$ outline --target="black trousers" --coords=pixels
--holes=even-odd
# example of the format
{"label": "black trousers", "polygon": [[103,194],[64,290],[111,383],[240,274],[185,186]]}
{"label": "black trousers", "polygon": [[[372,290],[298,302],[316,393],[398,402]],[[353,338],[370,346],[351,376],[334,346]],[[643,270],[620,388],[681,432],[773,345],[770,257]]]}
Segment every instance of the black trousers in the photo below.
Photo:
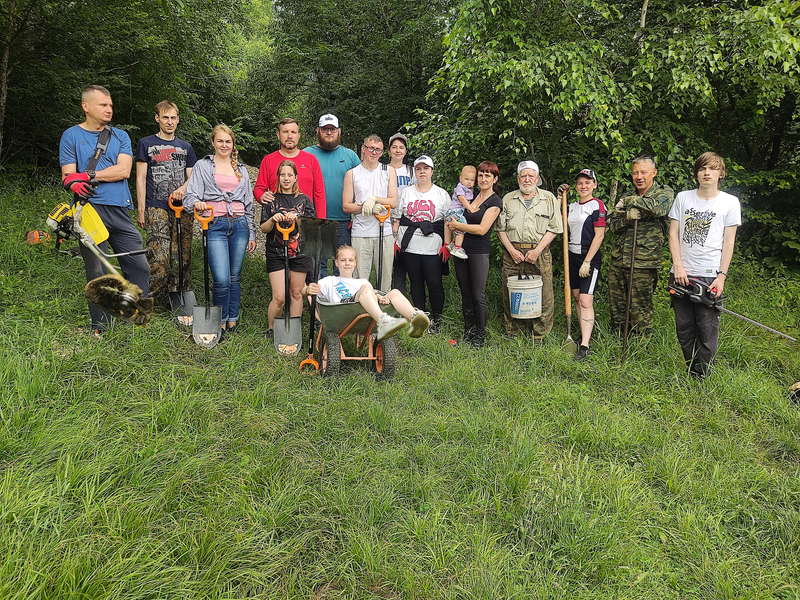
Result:
{"label": "black trousers", "polygon": [[[717,350],[721,315],[721,311],[716,308],[709,307],[699,303],[692,302],[687,296],[679,298],[672,297],[672,305],[675,315],[676,332],[689,372],[694,376],[704,378],[710,373]],[[709,284],[715,279],[708,277],[697,277],[705,283]],[[674,282],[674,277],[670,274],[670,283]]]}
{"label": "black trousers", "polygon": [[426,302],[426,285],[431,307],[431,311],[434,317],[441,316],[443,312],[445,297],[442,279],[442,261],[440,255],[423,255],[404,252],[402,254],[405,267],[408,274],[412,301],[415,307],[424,310]]}
{"label": "black trousers", "polygon": [[487,312],[485,289],[489,270],[489,254],[470,254],[466,260],[454,258],[456,275],[462,298],[462,312],[464,317],[465,327],[467,331],[474,327],[478,336],[482,338],[485,336]]}

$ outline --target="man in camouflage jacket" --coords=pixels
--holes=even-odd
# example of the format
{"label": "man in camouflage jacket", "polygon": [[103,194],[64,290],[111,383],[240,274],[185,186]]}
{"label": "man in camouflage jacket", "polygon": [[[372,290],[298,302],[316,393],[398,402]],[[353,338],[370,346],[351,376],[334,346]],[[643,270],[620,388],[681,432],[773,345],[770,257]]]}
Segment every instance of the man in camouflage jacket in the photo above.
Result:
{"label": "man in camouflage jacket", "polygon": [[608,224],[610,230],[615,236],[608,279],[610,313],[612,329],[622,331],[625,321],[633,236],[634,222],[638,220],[638,227],[633,279],[629,330],[648,337],[652,331],[654,318],[653,298],[661,265],[662,246],[669,229],[668,214],[674,199],[674,193],[671,188],[653,183],[658,171],[651,157],[639,156],[632,163],[632,180],[636,190],[620,199],[610,217]]}

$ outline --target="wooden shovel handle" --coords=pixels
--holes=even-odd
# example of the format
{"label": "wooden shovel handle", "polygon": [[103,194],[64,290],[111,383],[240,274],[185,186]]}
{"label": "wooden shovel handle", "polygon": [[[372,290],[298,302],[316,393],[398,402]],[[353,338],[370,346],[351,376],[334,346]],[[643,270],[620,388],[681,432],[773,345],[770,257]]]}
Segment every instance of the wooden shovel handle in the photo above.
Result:
{"label": "wooden shovel handle", "polygon": [[569,252],[568,248],[569,240],[567,214],[567,191],[564,191],[561,196],[561,207],[563,226],[563,250],[565,274],[564,294],[565,304],[565,312],[567,317],[571,317],[571,292],[569,266]]}

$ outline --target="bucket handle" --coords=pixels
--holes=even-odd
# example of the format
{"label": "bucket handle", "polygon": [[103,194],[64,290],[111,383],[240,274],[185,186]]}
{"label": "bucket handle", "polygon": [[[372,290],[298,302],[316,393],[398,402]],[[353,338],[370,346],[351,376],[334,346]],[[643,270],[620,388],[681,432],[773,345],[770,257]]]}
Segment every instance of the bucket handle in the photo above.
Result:
{"label": "bucket handle", "polygon": [[518,280],[522,281],[523,280],[529,280],[533,278],[528,274],[527,269],[527,263],[522,262],[518,271]]}

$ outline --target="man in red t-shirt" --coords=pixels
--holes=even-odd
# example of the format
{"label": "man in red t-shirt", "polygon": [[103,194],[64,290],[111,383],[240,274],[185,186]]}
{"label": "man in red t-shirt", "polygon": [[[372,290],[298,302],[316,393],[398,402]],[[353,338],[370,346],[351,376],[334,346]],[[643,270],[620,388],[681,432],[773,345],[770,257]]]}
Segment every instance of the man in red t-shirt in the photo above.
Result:
{"label": "man in red t-shirt", "polygon": [[298,184],[301,192],[310,197],[314,203],[317,218],[326,218],[326,202],[324,182],[320,166],[316,157],[309,153],[299,149],[298,144],[300,137],[299,127],[296,121],[291,118],[282,119],[278,126],[277,136],[280,144],[279,150],[265,156],[261,163],[254,191],[255,199],[260,203],[272,201],[273,197],[273,192],[277,187],[277,172],[279,164],[284,160],[288,159],[294,162],[298,170]]}

